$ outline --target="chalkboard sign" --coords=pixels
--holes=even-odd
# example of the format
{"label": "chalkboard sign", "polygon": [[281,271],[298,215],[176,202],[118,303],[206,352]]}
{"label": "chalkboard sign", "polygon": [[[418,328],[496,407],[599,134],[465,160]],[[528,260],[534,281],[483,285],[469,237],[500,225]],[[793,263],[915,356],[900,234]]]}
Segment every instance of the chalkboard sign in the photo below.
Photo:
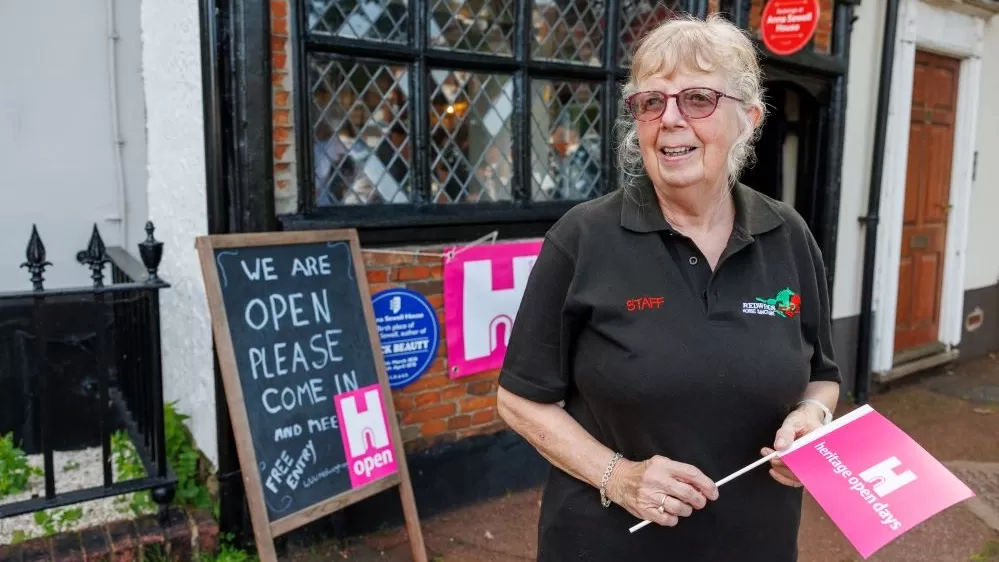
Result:
{"label": "chalkboard sign", "polygon": [[415,560],[427,560],[380,345],[356,232],[349,230],[207,236],[197,239],[217,350],[260,555],[262,560],[274,560],[273,538],[395,485],[399,485]]}

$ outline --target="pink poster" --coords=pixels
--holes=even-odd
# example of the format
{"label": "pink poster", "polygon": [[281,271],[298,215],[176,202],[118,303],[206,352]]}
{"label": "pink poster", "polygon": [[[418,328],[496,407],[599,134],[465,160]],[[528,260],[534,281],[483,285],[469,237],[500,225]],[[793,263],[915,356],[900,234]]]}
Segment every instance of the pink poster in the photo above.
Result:
{"label": "pink poster", "polygon": [[379,385],[374,385],[336,395],[334,401],[352,487],[356,488],[380,479],[397,471],[397,467],[391,433],[383,407]]}
{"label": "pink poster", "polygon": [[501,367],[512,328],[529,275],[542,245],[542,240],[528,242],[500,243],[462,248],[451,257],[444,259],[443,281],[446,336],[450,378],[457,378]]}
{"label": "pink poster", "polygon": [[865,560],[876,551],[935,514],[959,502],[974,496],[972,491],[903,431],[869,406],[862,406],[794,443],[781,457]]}

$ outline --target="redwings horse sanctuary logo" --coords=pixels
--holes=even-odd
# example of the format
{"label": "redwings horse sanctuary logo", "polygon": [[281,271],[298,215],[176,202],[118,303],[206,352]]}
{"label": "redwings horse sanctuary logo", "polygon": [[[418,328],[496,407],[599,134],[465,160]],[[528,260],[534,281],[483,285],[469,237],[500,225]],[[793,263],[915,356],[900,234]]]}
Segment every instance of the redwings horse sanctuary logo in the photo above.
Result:
{"label": "redwings horse sanctuary logo", "polygon": [[801,308],[801,297],[790,288],[783,288],[773,298],[758,297],[753,301],[743,303],[742,310],[744,314],[749,314],[771,316],[777,316],[787,318],[792,318],[800,314]]}

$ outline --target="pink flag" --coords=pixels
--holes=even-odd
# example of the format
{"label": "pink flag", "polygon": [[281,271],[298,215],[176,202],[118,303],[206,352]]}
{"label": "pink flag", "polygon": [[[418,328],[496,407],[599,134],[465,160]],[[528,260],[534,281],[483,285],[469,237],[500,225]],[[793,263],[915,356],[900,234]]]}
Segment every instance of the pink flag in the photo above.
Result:
{"label": "pink flag", "polygon": [[903,431],[869,406],[865,405],[798,440],[781,457],[857,550],[865,558],[938,512],[975,495],[971,490]]}
{"label": "pink flag", "polygon": [[499,243],[462,248],[458,253],[454,247],[445,254],[443,277],[446,340],[450,377],[457,378],[501,367],[515,318],[531,271],[542,246],[541,240],[522,242]]}
{"label": "pink flag", "polygon": [[398,471],[398,465],[394,455],[391,431],[386,414],[382,406],[383,402],[380,386],[376,384],[370,386],[333,396],[352,488],[357,488]]}

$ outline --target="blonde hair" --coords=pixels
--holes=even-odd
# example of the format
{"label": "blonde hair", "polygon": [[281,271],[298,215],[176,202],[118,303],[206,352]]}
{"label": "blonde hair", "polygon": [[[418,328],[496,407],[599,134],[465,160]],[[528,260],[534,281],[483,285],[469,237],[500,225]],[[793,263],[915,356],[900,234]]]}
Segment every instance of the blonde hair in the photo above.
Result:
{"label": "blonde hair", "polygon": [[748,107],[756,107],[765,117],[765,107],[762,100],[763,92],[761,84],[762,74],[756,50],[745,33],[718,14],[711,14],[704,21],[685,14],[665,22],[645,35],[638,43],[633,56],[630,79],[623,85],[617,125],[620,135],[617,160],[624,175],[624,188],[633,187],[646,175],[638,142],[637,124],[623,101],[637,90],[639,82],[651,76],[669,76],[679,69],[708,72],[722,71],[730,89],[726,93],[742,100],[738,113],[742,122],[742,131],[730,151],[727,161],[727,172],[730,185],[736,181],[744,168],[753,159],[753,143],[757,140],[762,122],[754,126]]}

